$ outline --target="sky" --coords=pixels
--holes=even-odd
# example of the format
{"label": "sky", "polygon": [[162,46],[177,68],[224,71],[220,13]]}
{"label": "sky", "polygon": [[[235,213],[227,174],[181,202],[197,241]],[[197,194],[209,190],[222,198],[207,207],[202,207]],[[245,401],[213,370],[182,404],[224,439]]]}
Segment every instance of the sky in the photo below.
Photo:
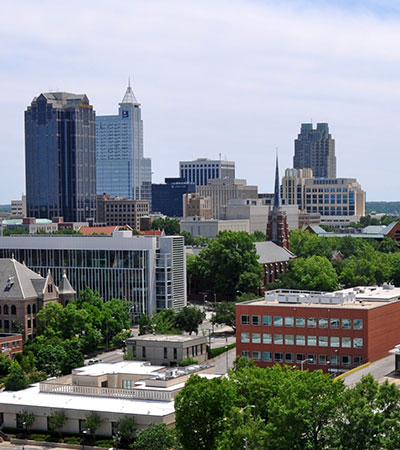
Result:
{"label": "sky", "polygon": [[1,90],[0,129],[0,205],[19,197],[25,190],[24,143],[24,110],[40,92],[63,91],[86,94],[98,115],[116,114],[130,77],[135,96],[142,105],[145,156],[152,158],[153,182],[162,182],[165,177],[178,176],[179,161],[200,158],[235,160],[236,176],[259,186],[259,192],[273,192],[275,151],[278,147],[281,174],[292,165],[295,139],[303,122],[328,122],[331,133],[336,142],[337,176],[357,178],[367,193],[367,200],[400,200],[399,149],[400,121],[400,2],[388,0],[116,0],[57,1],[3,0],[0,21],[0,86]]}

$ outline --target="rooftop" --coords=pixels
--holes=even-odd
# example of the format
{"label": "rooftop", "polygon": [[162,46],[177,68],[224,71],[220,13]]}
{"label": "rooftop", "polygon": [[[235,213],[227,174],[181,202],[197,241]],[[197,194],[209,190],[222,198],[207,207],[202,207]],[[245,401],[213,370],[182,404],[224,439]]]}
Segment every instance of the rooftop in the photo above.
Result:
{"label": "rooftop", "polygon": [[[197,335],[192,336],[188,335],[158,334],[146,334],[148,335],[143,335],[132,338],[128,338],[128,341],[137,341],[160,342],[175,342],[177,343],[190,342],[204,337]],[[206,340],[206,337],[203,338]]]}

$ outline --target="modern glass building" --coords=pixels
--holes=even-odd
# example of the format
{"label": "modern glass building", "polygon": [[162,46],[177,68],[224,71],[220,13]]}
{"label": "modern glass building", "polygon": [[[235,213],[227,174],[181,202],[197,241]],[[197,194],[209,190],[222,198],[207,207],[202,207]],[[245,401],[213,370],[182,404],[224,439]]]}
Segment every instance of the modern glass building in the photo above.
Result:
{"label": "modern glass building", "polygon": [[194,183],[190,183],[181,178],[165,178],[165,184],[152,184],[152,211],[164,214],[170,217],[183,217],[183,195],[187,193],[193,193],[196,191],[196,187]]}
{"label": "modern glass building", "polygon": [[25,147],[27,215],[31,217],[50,219],[61,215],[67,222],[82,222],[95,217],[96,195],[95,113],[85,94],[57,93],[43,93],[33,99],[31,104],[25,112]]}
{"label": "modern glass building", "polygon": [[112,197],[118,197],[151,201],[151,159],[143,157],[143,124],[140,105],[137,101],[130,85],[129,84],[122,101],[119,105],[118,115],[96,116],[96,150],[97,172],[97,194],[109,194]]}
{"label": "modern glass building", "polygon": [[131,231],[115,231],[112,236],[40,235],[26,235],[6,237],[0,237],[0,258],[9,258],[13,255],[19,261],[24,261],[29,268],[45,276],[50,269],[56,284],[60,282],[66,269],[71,284],[77,292],[87,286],[98,291],[100,296],[106,301],[116,297],[132,302],[132,319],[136,319],[142,314],[150,315],[157,311],[168,308],[180,309],[186,305],[186,268],[184,250],[184,241],[182,236],[167,236],[155,237],[133,236]]}

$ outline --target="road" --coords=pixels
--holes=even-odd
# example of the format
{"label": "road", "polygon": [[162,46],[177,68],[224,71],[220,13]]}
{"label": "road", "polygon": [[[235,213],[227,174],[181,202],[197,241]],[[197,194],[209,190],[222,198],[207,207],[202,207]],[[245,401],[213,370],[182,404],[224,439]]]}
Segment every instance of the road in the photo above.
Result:
{"label": "road", "polygon": [[374,362],[369,366],[365,368],[359,370],[349,375],[344,377],[343,380],[346,385],[351,386],[361,380],[362,376],[369,374],[372,374],[377,381],[382,382],[384,381],[386,376],[391,376],[395,366],[395,358],[393,354],[380,360]]}
{"label": "road", "polygon": [[114,363],[123,361],[123,353],[122,349],[118,349],[111,351],[102,353],[93,358],[89,358],[84,361],[84,362],[86,366],[89,360],[90,359],[98,359],[100,363],[101,362],[106,363]]}

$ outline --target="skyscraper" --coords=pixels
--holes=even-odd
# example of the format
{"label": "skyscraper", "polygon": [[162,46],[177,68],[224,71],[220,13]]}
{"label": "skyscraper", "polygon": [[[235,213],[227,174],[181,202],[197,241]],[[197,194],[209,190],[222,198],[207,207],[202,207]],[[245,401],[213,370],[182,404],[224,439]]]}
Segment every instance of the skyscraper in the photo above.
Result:
{"label": "skyscraper", "polygon": [[66,221],[83,221],[95,217],[96,197],[95,123],[95,113],[85,94],[57,93],[43,93],[33,99],[31,104],[25,112],[25,146],[27,215],[38,218],[51,218],[57,216],[63,216]]}
{"label": "skyscraper", "polygon": [[295,142],[295,152],[293,162],[294,169],[312,168],[314,177],[319,178],[336,178],[336,172],[335,141],[329,133],[329,128],[327,123],[317,123],[316,129],[313,129],[312,123],[303,123],[301,126],[301,131]]}
{"label": "skyscraper", "polygon": [[129,82],[128,87],[122,101],[119,105],[118,115],[96,116],[96,150],[97,172],[97,193],[126,198],[147,200],[151,201],[151,159],[143,157],[143,125],[140,105],[137,101]]}

